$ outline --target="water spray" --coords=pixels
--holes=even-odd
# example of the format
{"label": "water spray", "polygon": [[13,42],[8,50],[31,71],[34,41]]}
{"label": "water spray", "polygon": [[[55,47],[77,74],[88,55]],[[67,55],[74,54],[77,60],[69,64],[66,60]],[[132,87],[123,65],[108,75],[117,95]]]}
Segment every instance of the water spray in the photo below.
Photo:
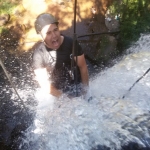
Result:
{"label": "water spray", "polygon": [[0,57],[0,65],[1,65],[4,72],[10,83],[16,94],[20,100],[22,105],[23,105],[24,109],[27,110],[22,99],[21,98],[18,93],[15,86],[12,81],[11,78],[10,78],[8,73]]}
{"label": "water spray", "polygon": [[150,67],[141,77],[136,80],[134,84],[130,87],[126,94],[123,94],[125,95],[121,98],[124,99],[125,97],[131,90],[135,85],[137,83],[150,71]]}

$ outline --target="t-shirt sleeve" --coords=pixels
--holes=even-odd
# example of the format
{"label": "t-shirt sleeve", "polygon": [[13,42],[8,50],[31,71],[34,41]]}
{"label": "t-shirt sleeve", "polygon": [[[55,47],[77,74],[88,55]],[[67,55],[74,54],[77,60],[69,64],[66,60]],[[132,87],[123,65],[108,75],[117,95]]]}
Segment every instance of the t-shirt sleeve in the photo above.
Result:
{"label": "t-shirt sleeve", "polygon": [[76,49],[75,56],[81,56],[83,53],[82,47],[81,46],[78,42],[77,40],[76,45]]}
{"label": "t-shirt sleeve", "polygon": [[43,64],[42,53],[37,49],[36,48],[33,54],[32,65],[32,66],[34,70],[37,69],[42,68],[45,66]]}

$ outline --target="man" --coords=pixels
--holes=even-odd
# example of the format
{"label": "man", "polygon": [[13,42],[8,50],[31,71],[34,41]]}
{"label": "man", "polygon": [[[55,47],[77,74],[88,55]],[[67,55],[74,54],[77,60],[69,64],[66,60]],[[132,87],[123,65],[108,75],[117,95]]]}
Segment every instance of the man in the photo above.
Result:
{"label": "man", "polygon": [[[59,97],[62,93],[66,93],[69,95],[75,94],[78,91],[75,91],[73,87],[81,82],[82,84],[82,91],[83,93],[88,86],[89,82],[88,71],[84,55],[78,43],[77,46],[77,51],[73,59],[72,56],[73,40],[67,36],[61,35],[59,29],[58,25],[58,21],[56,19],[53,15],[47,13],[43,13],[38,16],[35,22],[35,28],[36,32],[40,35],[43,41],[39,43],[37,47],[35,48],[33,56],[33,64],[34,72],[36,76],[38,82],[43,89],[54,96]],[[74,70],[75,66],[77,66],[76,71]],[[73,64],[75,65],[70,65]]]}

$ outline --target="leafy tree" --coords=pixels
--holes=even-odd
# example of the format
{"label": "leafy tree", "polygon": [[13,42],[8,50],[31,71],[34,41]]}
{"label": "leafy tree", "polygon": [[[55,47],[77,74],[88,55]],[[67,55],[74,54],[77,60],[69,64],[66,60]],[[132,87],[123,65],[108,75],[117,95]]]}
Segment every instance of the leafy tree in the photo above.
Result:
{"label": "leafy tree", "polygon": [[111,12],[115,15],[119,14],[120,16],[120,36],[121,38],[119,44],[121,50],[122,48],[122,50],[129,47],[130,44],[135,41],[139,38],[141,33],[146,33],[150,32],[150,1],[148,0],[116,0],[118,1],[114,1],[113,5],[110,8]]}

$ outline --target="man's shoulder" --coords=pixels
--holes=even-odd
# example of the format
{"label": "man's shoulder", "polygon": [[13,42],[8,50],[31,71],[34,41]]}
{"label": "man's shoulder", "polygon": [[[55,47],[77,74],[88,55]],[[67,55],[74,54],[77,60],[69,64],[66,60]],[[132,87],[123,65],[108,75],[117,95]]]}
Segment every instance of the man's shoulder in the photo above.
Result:
{"label": "man's shoulder", "polygon": [[46,49],[43,42],[40,41],[36,43],[33,48],[34,52],[42,52],[46,50]]}
{"label": "man's shoulder", "polygon": [[72,44],[73,40],[72,38],[68,36],[64,36],[65,41],[67,42],[71,42]]}

